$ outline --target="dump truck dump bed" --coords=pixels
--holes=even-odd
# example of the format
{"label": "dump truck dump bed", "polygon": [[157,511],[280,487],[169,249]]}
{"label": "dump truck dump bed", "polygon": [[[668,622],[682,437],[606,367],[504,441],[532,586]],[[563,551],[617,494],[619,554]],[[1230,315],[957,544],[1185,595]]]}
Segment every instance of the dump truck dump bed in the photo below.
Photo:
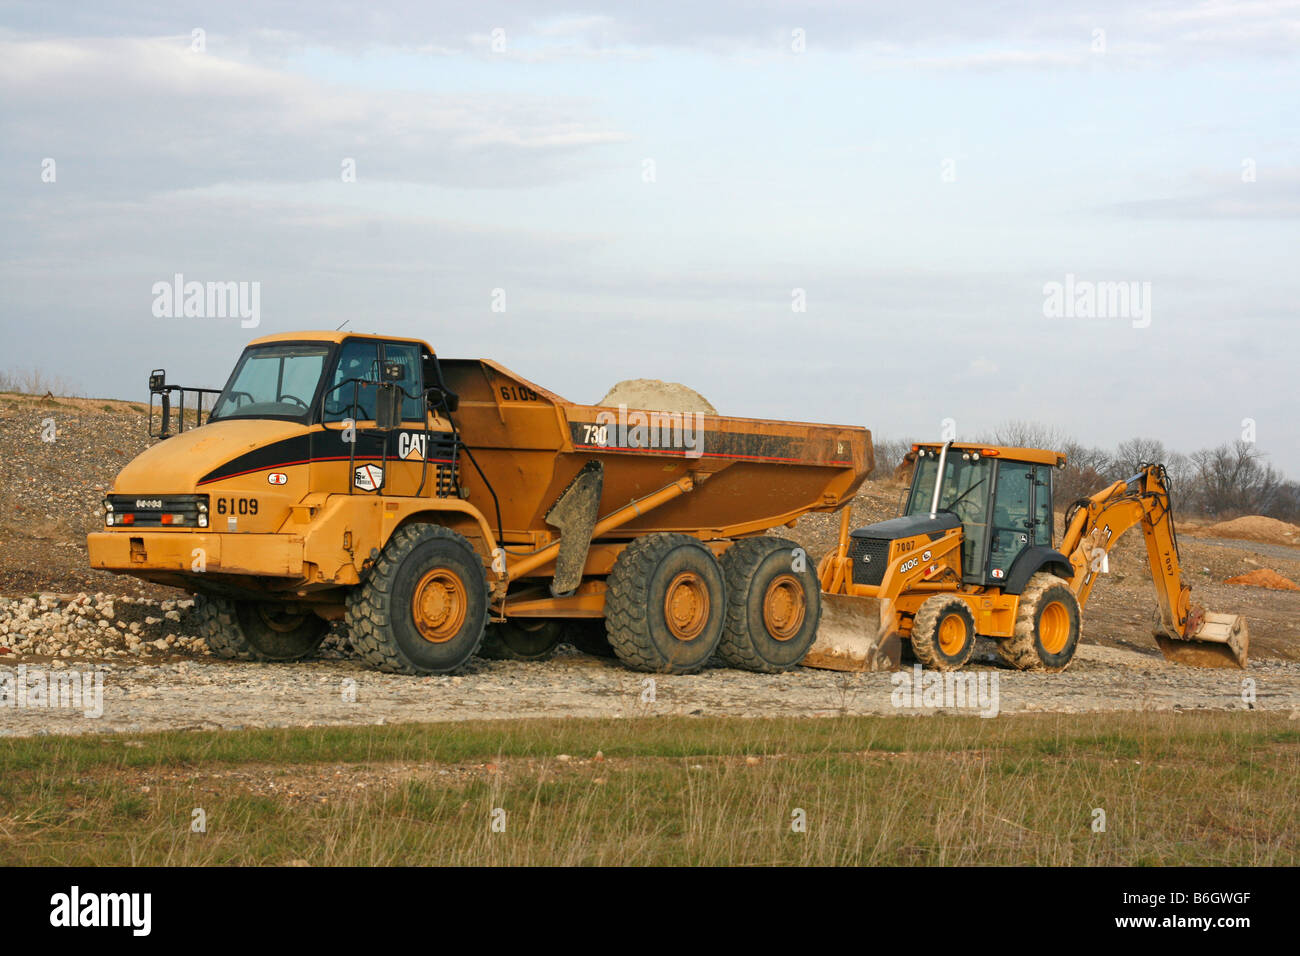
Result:
{"label": "dump truck dump bed", "polygon": [[460,396],[457,425],[483,476],[473,467],[462,468],[461,483],[473,501],[499,501],[503,535],[508,539],[548,534],[547,511],[583,467],[595,459],[603,465],[604,481],[598,513],[606,514],[692,473],[695,489],[619,527],[616,535],[626,537],[654,531],[685,532],[710,539],[754,534],[786,523],[811,510],[833,510],[851,498],[874,465],[869,430],[855,427],[574,404],[489,360],[441,360],[446,385]]}

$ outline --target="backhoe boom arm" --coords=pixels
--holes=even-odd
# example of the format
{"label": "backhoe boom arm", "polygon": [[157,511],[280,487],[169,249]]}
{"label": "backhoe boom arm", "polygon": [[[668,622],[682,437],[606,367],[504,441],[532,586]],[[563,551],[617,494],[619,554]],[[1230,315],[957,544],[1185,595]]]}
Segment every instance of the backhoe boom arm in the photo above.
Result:
{"label": "backhoe boom arm", "polygon": [[1229,665],[1244,666],[1248,642],[1245,623],[1239,616],[1210,613],[1191,599],[1191,588],[1183,580],[1168,477],[1162,464],[1148,464],[1127,480],[1117,482],[1089,498],[1076,502],[1069,512],[1061,550],[1067,555],[1074,570],[1071,584],[1081,606],[1085,606],[1098,575],[1107,569],[1109,551],[1124,532],[1138,524],[1142,528],[1150,571],[1160,608],[1160,620],[1154,635],[1168,658],[1206,664],[1209,657]]}

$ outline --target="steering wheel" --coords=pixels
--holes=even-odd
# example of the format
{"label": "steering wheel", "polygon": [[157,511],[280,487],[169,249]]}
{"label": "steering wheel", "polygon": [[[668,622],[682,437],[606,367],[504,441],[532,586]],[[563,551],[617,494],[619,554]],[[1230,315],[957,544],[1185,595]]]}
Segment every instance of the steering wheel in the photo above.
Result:
{"label": "steering wheel", "polygon": [[288,400],[298,404],[300,406],[305,409],[309,407],[305,401],[295,396],[287,394],[282,394],[280,397],[280,401]]}

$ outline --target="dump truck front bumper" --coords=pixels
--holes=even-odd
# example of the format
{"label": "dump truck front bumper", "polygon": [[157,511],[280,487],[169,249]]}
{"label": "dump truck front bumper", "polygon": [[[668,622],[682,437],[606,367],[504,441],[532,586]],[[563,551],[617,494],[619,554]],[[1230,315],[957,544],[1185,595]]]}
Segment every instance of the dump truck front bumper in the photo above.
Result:
{"label": "dump truck front bumper", "polygon": [[140,573],[154,571],[179,572],[187,574],[222,573],[294,578],[302,577],[304,569],[304,541],[301,536],[281,534],[217,533],[150,531],[93,532],[87,536],[89,563],[93,568],[123,573]]}

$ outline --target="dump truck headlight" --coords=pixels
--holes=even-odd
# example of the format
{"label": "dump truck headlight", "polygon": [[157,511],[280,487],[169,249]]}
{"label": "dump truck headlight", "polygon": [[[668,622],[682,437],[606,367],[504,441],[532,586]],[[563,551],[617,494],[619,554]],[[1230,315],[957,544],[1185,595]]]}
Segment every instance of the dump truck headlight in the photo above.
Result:
{"label": "dump truck headlight", "polygon": [[208,527],[208,519],[207,515],[200,513],[197,519],[197,523],[199,527]]}

